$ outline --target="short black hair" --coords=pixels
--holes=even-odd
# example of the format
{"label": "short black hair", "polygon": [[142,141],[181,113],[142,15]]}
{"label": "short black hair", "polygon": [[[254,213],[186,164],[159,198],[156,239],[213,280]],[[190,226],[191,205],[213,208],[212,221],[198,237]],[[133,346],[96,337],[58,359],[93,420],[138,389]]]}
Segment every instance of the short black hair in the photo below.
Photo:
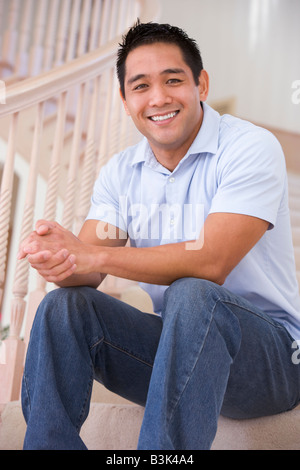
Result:
{"label": "short black hair", "polygon": [[179,28],[168,24],[160,24],[151,22],[147,23],[142,23],[138,20],[136,24],[123,36],[123,42],[119,44],[119,48],[117,58],[117,74],[123,99],[125,96],[125,84],[124,84],[126,69],[125,65],[128,54],[139,46],[153,44],[159,42],[173,44],[177,45],[181,50],[183,55],[183,59],[190,68],[193,74],[195,84],[198,85],[200,73],[203,68],[203,64],[199,48],[195,40],[189,37],[186,32]]}

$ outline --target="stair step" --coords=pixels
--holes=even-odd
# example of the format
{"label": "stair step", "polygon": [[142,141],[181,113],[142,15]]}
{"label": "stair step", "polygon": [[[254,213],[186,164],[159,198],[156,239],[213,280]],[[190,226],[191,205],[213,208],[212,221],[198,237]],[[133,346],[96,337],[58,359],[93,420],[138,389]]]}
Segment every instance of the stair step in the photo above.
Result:
{"label": "stair step", "polygon": [[[217,433],[211,450],[300,450],[300,408],[298,407],[293,410],[274,416],[245,420],[233,420],[220,416]],[[137,405],[92,403],[89,415],[81,430],[81,436],[89,450],[136,450],[139,432],[143,417],[144,409]],[[0,450],[22,450],[23,442],[26,427],[19,402],[12,402],[4,406],[1,416]]]}

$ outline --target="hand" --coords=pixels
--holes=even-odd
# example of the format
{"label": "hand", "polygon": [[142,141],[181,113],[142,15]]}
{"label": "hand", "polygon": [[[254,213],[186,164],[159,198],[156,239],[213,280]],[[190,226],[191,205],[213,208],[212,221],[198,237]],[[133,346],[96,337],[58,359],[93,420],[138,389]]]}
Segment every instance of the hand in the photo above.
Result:
{"label": "hand", "polygon": [[[60,282],[70,276],[78,270],[78,266],[75,260],[84,259],[81,255],[87,251],[87,247],[76,237],[69,231],[65,229],[56,222],[41,220],[36,223],[36,230],[33,232],[22,242],[19,250],[18,259],[22,259],[26,258],[33,268],[37,270],[41,276],[45,278],[48,282]],[[81,266],[80,272],[85,272],[87,267]]]}

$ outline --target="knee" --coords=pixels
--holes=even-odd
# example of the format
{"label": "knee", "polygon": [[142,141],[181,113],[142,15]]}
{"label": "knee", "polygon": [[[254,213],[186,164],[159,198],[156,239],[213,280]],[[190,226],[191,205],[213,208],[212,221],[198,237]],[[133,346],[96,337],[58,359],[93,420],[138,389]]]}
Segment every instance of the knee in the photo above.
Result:
{"label": "knee", "polygon": [[83,314],[86,309],[87,303],[89,298],[88,291],[89,288],[85,287],[70,287],[66,288],[59,288],[49,292],[41,302],[37,310],[33,326],[37,326],[45,323],[52,328],[63,328],[64,324],[70,323],[70,319],[78,317],[78,312]]}
{"label": "knee", "polygon": [[218,297],[218,291],[220,290],[220,286],[210,281],[204,279],[194,278],[181,278],[172,283],[168,288],[165,293],[165,303],[172,302],[176,304],[188,303],[192,303],[194,304],[200,301],[202,302],[206,299],[210,298],[211,296]]}
{"label": "knee", "polygon": [[192,278],[183,278],[177,280],[169,286],[165,293],[164,302],[164,307],[162,313],[162,318],[165,319],[170,315],[175,316],[181,316],[185,319],[181,321],[186,321],[189,317],[189,322],[194,316],[197,321],[199,320],[199,311],[205,309],[205,305],[207,305],[213,301],[217,301],[218,295],[218,285],[204,279]]}
{"label": "knee", "polygon": [[166,290],[165,297],[165,302],[162,316],[164,323],[173,324],[183,332],[188,329],[193,334],[210,329],[221,341],[225,341],[231,351],[237,351],[240,343],[241,332],[239,320],[231,304],[231,294],[223,287],[213,282],[207,280],[195,278],[184,278],[176,281]]}
{"label": "knee", "polygon": [[67,288],[58,288],[51,291],[46,295],[40,304],[38,310],[45,312],[50,312],[55,310],[56,314],[63,311],[67,308],[73,304],[78,305],[87,299],[87,294],[85,291],[89,288],[81,287],[69,287]]}

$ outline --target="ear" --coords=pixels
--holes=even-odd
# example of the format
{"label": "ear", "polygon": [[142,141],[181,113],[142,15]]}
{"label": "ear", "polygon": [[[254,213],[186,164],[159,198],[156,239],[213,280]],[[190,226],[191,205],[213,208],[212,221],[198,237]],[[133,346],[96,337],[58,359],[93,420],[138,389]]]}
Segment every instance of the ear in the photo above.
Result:
{"label": "ear", "polygon": [[206,101],[209,91],[209,76],[207,72],[203,69],[200,74],[199,79],[199,83],[198,87],[199,91],[200,101]]}
{"label": "ear", "polygon": [[119,90],[120,96],[122,100],[126,114],[129,116],[130,116],[130,112],[129,112],[125,98],[124,98],[122,93],[120,88]]}

